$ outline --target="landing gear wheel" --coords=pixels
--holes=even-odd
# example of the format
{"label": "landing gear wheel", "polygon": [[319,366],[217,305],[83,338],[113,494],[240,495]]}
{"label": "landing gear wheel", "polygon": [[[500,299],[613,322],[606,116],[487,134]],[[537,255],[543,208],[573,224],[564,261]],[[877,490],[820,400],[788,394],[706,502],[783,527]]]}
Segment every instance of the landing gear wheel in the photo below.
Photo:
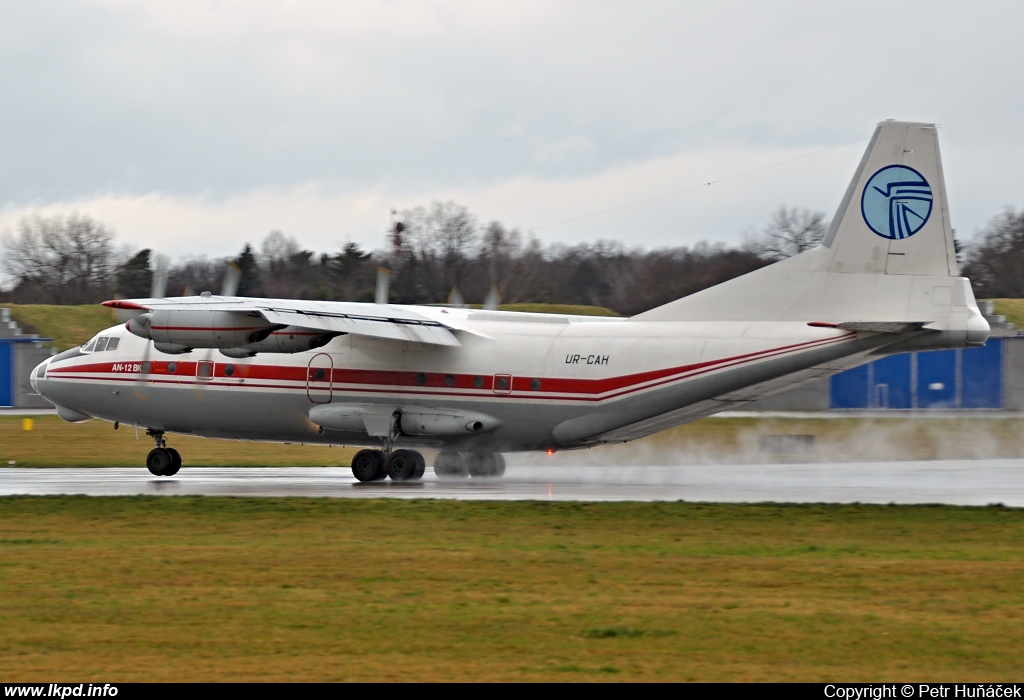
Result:
{"label": "landing gear wheel", "polygon": [[435,456],[433,464],[434,473],[440,479],[449,479],[462,478],[466,477],[468,473],[465,459],[463,454],[455,452],[446,451],[442,451]]}
{"label": "landing gear wheel", "polygon": [[470,453],[466,458],[469,474],[473,477],[479,478],[486,477],[499,477],[503,475],[505,471],[505,461],[503,456],[498,453]]}
{"label": "landing gear wheel", "polygon": [[422,454],[417,451],[413,451],[416,456],[416,470],[411,478],[414,480],[418,480],[422,478],[425,472],[426,466],[426,461]]}
{"label": "landing gear wheel", "polygon": [[406,481],[415,478],[414,476],[418,468],[418,458],[423,459],[414,450],[400,449],[392,452],[386,466],[387,473],[393,481]]}
{"label": "landing gear wheel", "polygon": [[351,467],[354,477],[358,480],[362,482],[376,481],[382,479],[384,475],[383,464],[383,454],[378,450],[365,449],[357,453],[353,458],[351,463]]}
{"label": "landing gear wheel", "polygon": [[171,465],[164,473],[165,476],[172,476],[178,473],[182,465],[182,461],[180,453],[175,448],[165,448],[167,452],[171,455],[172,461]]}
{"label": "landing gear wheel", "polygon": [[172,471],[174,462],[173,456],[169,450],[165,448],[158,447],[151,450],[147,457],[146,466],[153,475],[158,476],[167,476],[172,474],[177,470]]}

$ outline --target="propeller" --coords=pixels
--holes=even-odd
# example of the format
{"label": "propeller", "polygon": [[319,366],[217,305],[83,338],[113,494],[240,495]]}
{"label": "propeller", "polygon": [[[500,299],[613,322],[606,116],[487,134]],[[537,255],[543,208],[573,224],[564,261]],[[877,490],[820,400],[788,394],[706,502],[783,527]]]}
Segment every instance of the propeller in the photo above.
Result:
{"label": "propeller", "polygon": [[[152,264],[151,291],[150,298],[165,298],[168,278],[169,258],[166,254],[156,254],[152,256]],[[121,308],[115,307],[112,312],[116,323],[124,323],[145,313],[144,309]],[[115,299],[120,298],[119,295],[115,295]]]}

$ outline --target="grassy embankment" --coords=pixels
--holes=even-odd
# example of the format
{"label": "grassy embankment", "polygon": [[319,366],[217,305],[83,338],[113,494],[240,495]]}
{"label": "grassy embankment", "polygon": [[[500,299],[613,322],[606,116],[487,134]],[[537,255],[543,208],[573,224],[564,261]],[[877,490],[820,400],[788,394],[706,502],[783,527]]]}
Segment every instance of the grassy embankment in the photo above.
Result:
{"label": "grassy embankment", "polygon": [[[1024,420],[1017,418],[947,418],[925,419],[903,418],[879,419],[728,418],[712,417],[623,445],[537,457],[553,464],[710,464],[825,461],[832,462],[990,458],[1024,458]],[[100,467],[141,465],[152,443],[141,431],[137,442],[131,425],[114,431],[110,422],[98,421],[69,425],[55,416],[34,416],[32,432],[23,431],[21,416],[0,416],[0,464],[28,467]],[[182,453],[186,466],[347,466],[357,448],[218,440],[169,434],[168,442]],[[790,451],[770,441],[773,435],[814,435],[813,448]]]}
{"label": "grassy embankment", "polygon": [[1019,329],[1024,328],[1024,299],[994,299],[994,313],[1006,316],[1007,321],[1013,324],[1015,328]]}
{"label": "grassy embankment", "polygon": [[[11,309],[12,318],[28,332],[54,339],[54,343],[59,351],[82,344],[100,331],[117,323],[111,310],[99,305],[66,306],[46,305],[16,305],[4,304],[3,307]],[[544,304],[525,303],[501,305],[500,310],[527,312],[603,316],[618,316],[614,311],[601,307],[578,305]]]}
{"label": "grassy embankment", "polygon": [[331,499],[31,498],[0,498],[0,676],[9,682],[73,678],[85,681],[584,680],[716,680],[873,681],[921,678],[937,681],[1016,681],[1024,672],[1024,511],[999,508],[654,504],[481,503]]}

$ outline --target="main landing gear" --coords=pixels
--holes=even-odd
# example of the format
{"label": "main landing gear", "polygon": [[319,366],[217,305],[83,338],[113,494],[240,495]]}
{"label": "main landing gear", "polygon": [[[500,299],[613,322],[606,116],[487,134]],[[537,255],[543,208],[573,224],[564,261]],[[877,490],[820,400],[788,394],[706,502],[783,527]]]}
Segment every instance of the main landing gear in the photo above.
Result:
{"label": "main landing gear", "polygon": [[442,451],[435,458],[433,466],[435,474],[440,478],[445,479],[464,478],[469,475],[476,478],[499,477],[504,474],[506,465],[504,457],[499,453],[477,453]]}
{"label": "main landing gear", "polygon": [[[363,482],[379,481],[389,477],[394,481],[404,481],[419,480],[423,476],[425,469],[425,459],[418,451],[406,449],[394,450],[388,458],[383,450],[364,449],[357,453],[352,460],[351,467],[356,479]],[[433,467],[436,477],[443,479],[463,478],[470,476],[477,478],[499,477],[504,474],[506,465],[504,457],[499,453],[475,453],[442,451],[434,459]]]}
{"label": "main landing gear", "polygon": [[389,477],[394,481],[407,481],[421,479],[425,471],[426,465],[424,457],[418,451],[406,449],[393,450],[387,457],[384,450],[364,449],[357,453],[352,460],[351,467],[356,479],[363,482],[378,481]]}
{"label": "main landing gear", "polygon": [[181,457],[177,450],[166,447],[166,441],[164,437],[164,431],[150,429],[145,433],[154,439],[156,446],[147,456],[146,465],[150,472],[156,476],[172,476],[179,472],[182,465]]}

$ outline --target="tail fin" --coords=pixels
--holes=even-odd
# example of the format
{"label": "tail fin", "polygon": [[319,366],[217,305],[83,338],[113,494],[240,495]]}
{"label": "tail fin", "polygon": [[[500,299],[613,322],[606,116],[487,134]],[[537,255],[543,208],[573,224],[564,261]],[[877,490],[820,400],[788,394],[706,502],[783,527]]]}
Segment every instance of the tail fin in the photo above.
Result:
{"label": "tail fin", "polygon": [[863,272],[887,274],[957,277],[958,271],[936,129],[934,125],[892,121],[879,123],[822,243],[832,254],[828,269],[833,272]]}
{"label": "tail fin", "polygon": [[958,272],[935,125],[887,121],[879,124],[819,247],[638,315],[635,320],[649,321],[713,320],[857,322],[888,323],[921,322],[944,325],[956,306],[973,317],[977,311],[968,280],[958,277]]}

